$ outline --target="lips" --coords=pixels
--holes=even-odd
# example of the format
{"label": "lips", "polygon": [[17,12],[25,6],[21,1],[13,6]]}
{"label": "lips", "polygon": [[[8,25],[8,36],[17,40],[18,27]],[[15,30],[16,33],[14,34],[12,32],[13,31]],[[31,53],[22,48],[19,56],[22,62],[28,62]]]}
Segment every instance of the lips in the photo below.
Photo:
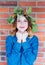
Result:
{"label": "lips", "polygon": [[21,27],[19,28],[23,28],[25,27]]}

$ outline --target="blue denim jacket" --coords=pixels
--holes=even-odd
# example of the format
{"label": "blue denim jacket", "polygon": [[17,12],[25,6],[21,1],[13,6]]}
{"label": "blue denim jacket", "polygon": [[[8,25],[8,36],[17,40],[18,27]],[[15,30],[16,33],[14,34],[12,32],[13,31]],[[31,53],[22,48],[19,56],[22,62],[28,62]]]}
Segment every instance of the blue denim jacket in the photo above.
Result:
{"label": "blue denim jacket", "polygon": [[[35,35],[34,34],[32,38],[28,37],[26,38],[26,42],[22,42],[22,43],[21,45],[18,41],[17,43],[17,37],[16,36],[12,36],[10,35],[6,37],[6,53],[7,61],[7,65],[33,65],[34,61],[36,60],[38,49],[38,37]],[[21,50],[21,48],[22,48],[22,49]]]}

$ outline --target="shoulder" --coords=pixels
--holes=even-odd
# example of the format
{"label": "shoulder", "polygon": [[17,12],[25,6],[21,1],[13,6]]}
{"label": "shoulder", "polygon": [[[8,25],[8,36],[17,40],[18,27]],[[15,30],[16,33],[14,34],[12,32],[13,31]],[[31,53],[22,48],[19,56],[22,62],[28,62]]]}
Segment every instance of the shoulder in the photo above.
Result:
{"label": "shoulder", "polygon": [[37,39],[38,39],[38,36],[34,35],[34,38]]}
{"label": "shoulder", "polygon": [[6,39],[12,39],[12,35],[8,35],[7,37],[6,35]]}
{"label": "shoulder", "polygon": [[15,35],[11,36],[13,35],[9,35],[6,37],[6,41],[12,42],[16,40],[16,36]]}
{"label": "shoulder", "polygon": [[31,36],[33,37],[28,37],[32,40],[38,40],[38,37],[35,35]]}
{"label": "shoulder", "polygon": [[39,42],[37,41],[39,41],[37,36],[35,34],[33,37],[33,43],[36,44],[34,43],[38,44]]}
{"label": "shoulder", "polygon": [[13,36],[12,35],[8,35],[7,37],[6,35],[6,43],[7,41],[12,42]]}
{"label": "shoulder", "polygon": [[37,45],[38,46],[39,41],[37,36],[35,35],[34,34],[32,38],[31,38],[29,42],[31,42],[29,43],[33,45],[31,46]]}

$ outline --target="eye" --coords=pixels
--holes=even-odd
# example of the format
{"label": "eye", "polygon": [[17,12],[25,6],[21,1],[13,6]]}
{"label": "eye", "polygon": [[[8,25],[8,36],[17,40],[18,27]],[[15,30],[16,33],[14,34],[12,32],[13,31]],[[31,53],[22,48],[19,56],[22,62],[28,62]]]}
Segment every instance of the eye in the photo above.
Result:
{"label": "eye", "polygon": [[24,22],[27,22],[27,20],[24,20]]}
{"label": "eye", "polygon": [[17,22],[20,22],[20,20],[17,20]]}

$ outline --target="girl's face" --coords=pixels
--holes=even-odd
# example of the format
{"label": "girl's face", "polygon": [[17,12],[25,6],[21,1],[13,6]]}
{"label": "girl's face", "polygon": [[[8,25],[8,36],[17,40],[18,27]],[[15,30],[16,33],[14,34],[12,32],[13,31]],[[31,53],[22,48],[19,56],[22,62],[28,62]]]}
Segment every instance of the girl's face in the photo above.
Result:
{"label": "girl's face", "polygon": [[27,19],[23,16],[19,16],[17,19],[17,27],[18,31],[23,32],[28,28],[28,23]]}

